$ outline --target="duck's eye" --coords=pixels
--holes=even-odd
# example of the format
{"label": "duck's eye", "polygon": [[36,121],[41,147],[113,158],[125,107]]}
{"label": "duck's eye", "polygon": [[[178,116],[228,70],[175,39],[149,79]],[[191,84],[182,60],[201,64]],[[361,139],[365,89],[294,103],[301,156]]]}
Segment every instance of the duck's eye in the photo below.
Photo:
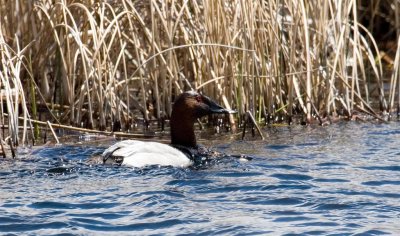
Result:
{"label": "duck's eye", "polygon": [[195,98],[197,102],[202,103],[203,101],[202,102],[202,97],[200,96],[196,96]]}

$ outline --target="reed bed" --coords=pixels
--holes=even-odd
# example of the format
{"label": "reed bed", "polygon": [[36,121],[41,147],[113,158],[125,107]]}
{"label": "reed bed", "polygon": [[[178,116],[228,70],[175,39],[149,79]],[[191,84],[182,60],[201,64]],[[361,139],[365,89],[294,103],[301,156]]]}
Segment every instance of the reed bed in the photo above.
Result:
{"label": "reed bed", "polygon": [[[156,0],[141,1],[125,0],[118,1],[68,0],[0,1],[0,47],[1,59],[0,72],[2,97],[1,122],[8,125],[9,134],[2,133],[2,140],[10,139],[13,144],[27,143],[27,136],[38,137],[38,131],[30,120],[49,120],[53,123],[99,130],[130,132],[136,122],[168,119],[174,97],[184,90],[195,89],[199,90],[226,106],[239,110],[239,119],[249,111],[258,122],[291,121],[295,115],[308,122],[315,120],[322,124],[327,117],[351,117],[357,110],[380,119],[400,106],[399,70],[400,66],[399,13],[399,1],[380,0],[369,3],[353,0],[306,1],[302,0],[250,1],[239,0],[227,1],[201,0],[192,1]],[[395,30],[390,32],[396,49],[382,51],[373,34],[383,7],[388,23]],[[24,132],[17,132],[22,125]]]}

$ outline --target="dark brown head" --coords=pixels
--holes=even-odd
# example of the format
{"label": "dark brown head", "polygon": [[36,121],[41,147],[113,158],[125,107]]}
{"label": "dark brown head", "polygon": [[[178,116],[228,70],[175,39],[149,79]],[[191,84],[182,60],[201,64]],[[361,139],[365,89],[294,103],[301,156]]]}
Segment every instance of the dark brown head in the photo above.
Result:
{"label": "dark brown head", "polygon": [[194,91],[187,91],[178,96],[173,106],[171,117],[171,140],[172,144],[181,145],[191,147],[196,147],[196,141],[194,133],[194,123],[196,119],[210,114],[219,113],[234,113],[234,111],[229,110],[222,107],[206,96],[205,96]]}

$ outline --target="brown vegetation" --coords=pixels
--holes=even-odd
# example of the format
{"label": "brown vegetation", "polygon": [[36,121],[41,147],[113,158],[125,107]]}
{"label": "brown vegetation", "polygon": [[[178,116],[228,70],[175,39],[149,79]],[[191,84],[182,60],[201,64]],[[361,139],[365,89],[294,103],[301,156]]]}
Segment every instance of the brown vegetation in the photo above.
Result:
{"label": "brown vegetation", "polygon": [[[279,117],[290,118],[297,114],[304,116],[304,120],[342,115],[350,117],[357,110],[378,117],[380,112],[390,112],[399,105],[399,77],[400,43],[397,39],[400,31],[399,2],[386,0],[364,3],[354,0],[306,1],[302,0],[284,1],[224,1],[204,0],[186,1],[80,0],[54,0],[12,1],[0,0],[0,47],[1,123],[9,126],[9,138],[16,144],[26,142],[27,130],[33,130],[31,120],[50,120],[54,123],[104,130],[128,130],[135,121],[168,118],[174,97],[183,90],[197,89],[244,114],[249,110],[258,121]],[[378,38],[386,42],[376,42],[373,33],[379,29],[379,25],[389,25],[387,35]],[[18,127],[23,127],[23,132],[18,132]],[[384,14],[380,9],[386,9]]]}

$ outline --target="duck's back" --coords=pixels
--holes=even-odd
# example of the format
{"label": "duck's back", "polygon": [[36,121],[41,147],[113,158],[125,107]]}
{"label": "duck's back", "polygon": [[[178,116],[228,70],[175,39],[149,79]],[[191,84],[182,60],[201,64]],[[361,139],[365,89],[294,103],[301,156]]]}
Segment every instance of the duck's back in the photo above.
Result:
{"label": "duck's back", "polygon": [[192,161],[184,154],[180,151],[168,145],[160,143],[154,142],[146,142],[135,140],[126,140],[117,143],[105,150],[103,154],[103,158],[108,159],[111,157],[115,159],[116,158],[120,161],[122,165],[137,167],[142,167],[152,165],[172,166],[177,167],[186,167],[191,165]]}

